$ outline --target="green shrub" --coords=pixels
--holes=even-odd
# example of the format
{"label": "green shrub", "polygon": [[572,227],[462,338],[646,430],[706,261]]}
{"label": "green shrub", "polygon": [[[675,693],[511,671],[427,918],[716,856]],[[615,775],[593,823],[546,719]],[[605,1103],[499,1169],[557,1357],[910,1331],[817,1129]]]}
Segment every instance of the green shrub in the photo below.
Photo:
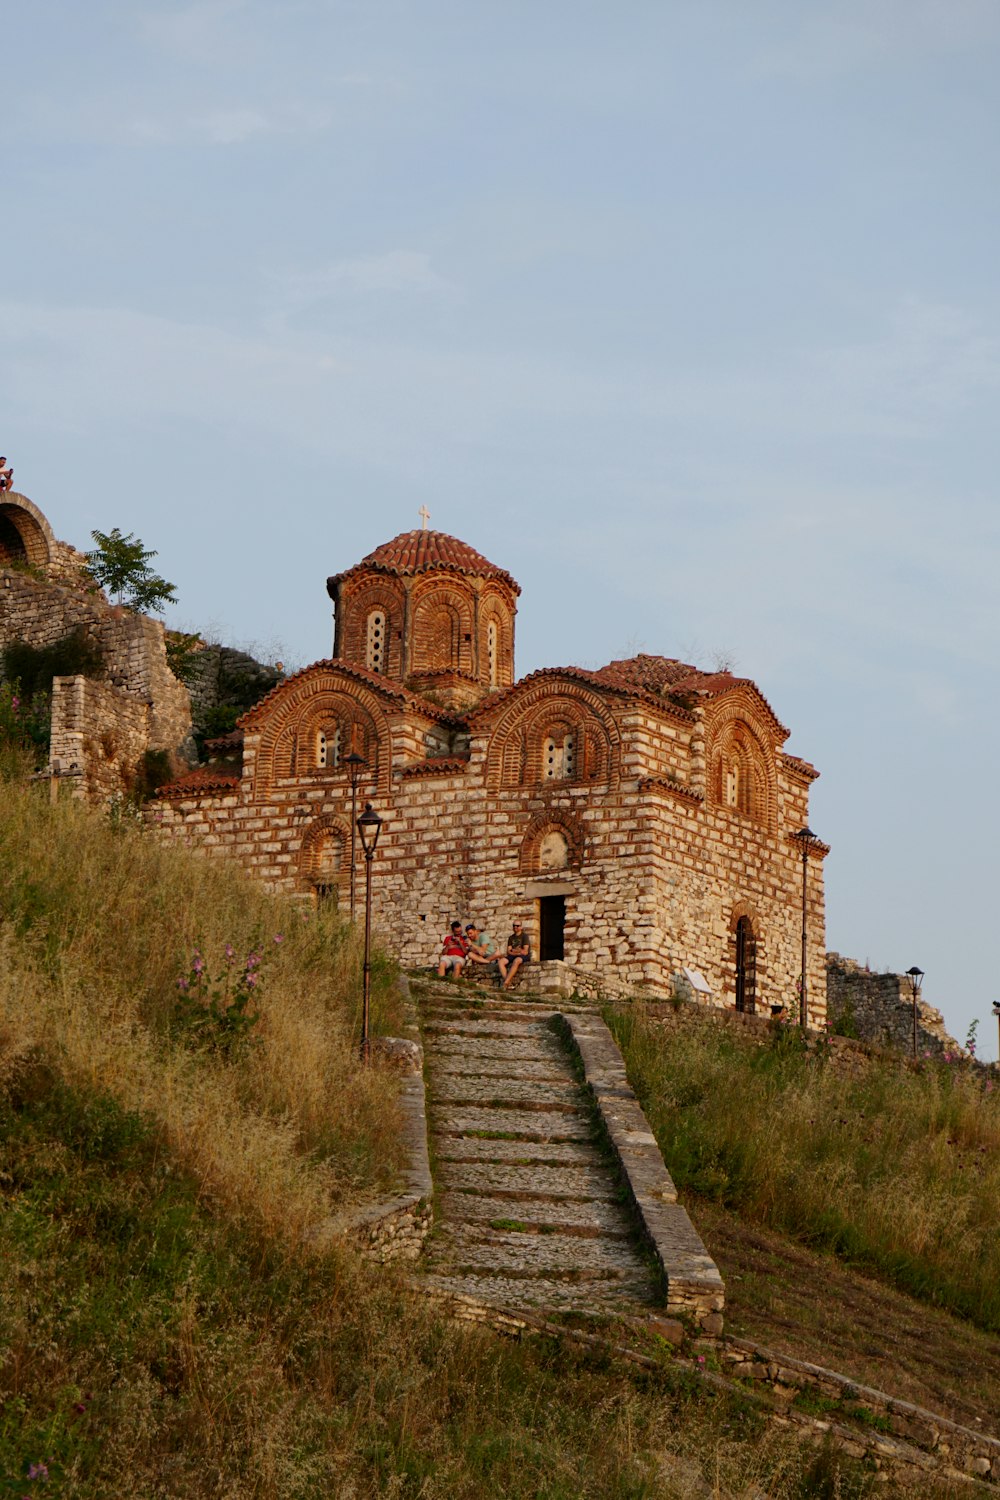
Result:
{"label": "green shrub", "polygon": [[0,656],[3,677],[9,683],[18,682],[23,698],[30,700],[37,694],[50,692],[53,676],[81,676],[100,679],[105,669],[104,656],[98,644],[80,626],[49,645],[36,647],[22,640],[10,641]]}

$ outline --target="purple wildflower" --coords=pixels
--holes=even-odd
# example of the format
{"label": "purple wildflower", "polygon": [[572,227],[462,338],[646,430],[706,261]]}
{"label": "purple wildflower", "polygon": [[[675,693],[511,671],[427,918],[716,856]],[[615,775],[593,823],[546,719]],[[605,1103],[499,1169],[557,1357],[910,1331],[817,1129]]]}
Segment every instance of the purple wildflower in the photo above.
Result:
{"label": "purple wildflower", "polygon": [[235,955],[235,949],[231,943],[226,943],[224,950],[226,960],[231,961]]}
{"label": "purple wildflower", "polygon": [[180,991],[185,992],[190,988],[188,979],[182,977],[177,980],[177,987]]}
{"label": "purple wildflower", "polygon": [[253,989],[257,983],[258,975],[249,970],[245,976],[245,984],[248,989]]}
{"label": "purple wildflower", "polygon": [[32,1479],[39,1478],[46,1481],[50,1475],[46,1464],[40,1461],[39,1463],[30,1465],[28,1471],[27,1478]]}
{"label": "purple wildflower", "polygon": [[281,944],[284,940],[284,935],[280,933],[275,934],[273,940],[275,944]]}

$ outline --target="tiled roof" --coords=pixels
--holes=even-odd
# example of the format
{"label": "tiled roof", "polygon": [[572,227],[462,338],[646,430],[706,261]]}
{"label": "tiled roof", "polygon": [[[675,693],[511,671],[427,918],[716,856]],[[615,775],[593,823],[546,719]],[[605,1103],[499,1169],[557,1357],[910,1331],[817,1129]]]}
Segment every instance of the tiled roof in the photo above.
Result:
{"label": "tiled roof", "polygon": [[199,767],[174,781],[161,786],[155,792],[156,797],[172,800],[194,795],[214,795],[239,789],[241,777],[220,774],[211,767]]}
{"label": "tiled roof", "polygon": [[287,677],[241,716],[238,726],[239,731],[255,729],[267,716],[267,710],[291,685],[320,669],[335,672],[353,679],[419,712],[422,716],[451,726],[460,722],[456,716],[438,707],[421,695],[413,694],[395,680],[356,664],[339,659],[325,659],[314,663]]}
{"label": "tiled roof", "polygon": [[818,778],[819,773],[813,765],[806,760],[784,751],[782,758],[785,764],[789,769],[810,781]]}
{"label": "tiled roof", "polygon": [[401,768],[398,774],[403,777],[441,776],[463,773],[468,769],[469,759],[468,755],[432,757],[426,760],[412,763]]}
{"label": "tiled roof", "polygon": [[696,669],[675,659],[642,653],[632,658],[616,660],[597,670],[595,675],[618,686],[630,686],[653,692],[660,692],[665,689],[672,690],[674,684],[696,672]]}
{"label": "tiled roof", "polygon": [[224,753],[228,751],[242,749],[244,738],[242,730],[235,728],[229,732],[205,741],[205,748],[216,753]]}
{"label": "tiled roof", "polygon": [[636,681],[630,680],[627,674],[617,672],[612,669],[624,664],[614,663],[597,671],[573,666],[542,668],[531,673],[500,693],[492,693],[468,715],[469,722],[485,716],[512,695],[539,681],[568,678],[601,692],[641,698],[682,716],[691,717],[685,709],[668,700]]}
{"label": "tiled roof", "polygon": [[403,533],[378,547],[354,566],[328,579],[328,591],[332,592],[336,584],[359,571],[372,569],[403,575],[410,575],[440,569],[480,577],[497,578],[506,583],[517,595],[521,592],[519,586],[508,572],[491,563],[468,544],[447,534],[435,531],[414,530]]}

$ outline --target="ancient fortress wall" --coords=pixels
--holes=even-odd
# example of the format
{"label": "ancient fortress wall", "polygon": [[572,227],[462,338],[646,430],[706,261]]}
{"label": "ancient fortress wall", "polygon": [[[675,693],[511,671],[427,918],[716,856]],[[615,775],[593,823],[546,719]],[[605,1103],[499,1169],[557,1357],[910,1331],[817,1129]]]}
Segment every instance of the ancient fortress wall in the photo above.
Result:
{"label": "ancient fortress wall", "polygon": [[190,753],[191,712],[188,691],[174,676],[167,663],[164,626],[158,621],[112,605],[84,572],[84,555],[53,537],[44,516],[25,497],[9,492],[1,509],[9,538],[16,523],[24,540],[22,555],[0,555],[0,648],[16,640],[37,648],[48,646],[79,628],[100,649],[105,663],[104,681],[65,677],[53,682],[51,765],[63,774],[73,768],[73,793],[94,800],[129,791],[145,750],[166,750],[185,759]]}
{"label": "ancient fortress wall", "polygon": [[[911,1051],[913,1034],[913,1007],[912,992],[906,975],[890,973],[872,973],[867,967],[831,951],[827,954],[826,975],[828,1015],[832,1021],[850,1020],[859,1039],[876,1045]],[[958,1041],[947,1033],[941,1012],[918,998],[917,1005],[917,1055],[954,1056],[965,1052]]]}

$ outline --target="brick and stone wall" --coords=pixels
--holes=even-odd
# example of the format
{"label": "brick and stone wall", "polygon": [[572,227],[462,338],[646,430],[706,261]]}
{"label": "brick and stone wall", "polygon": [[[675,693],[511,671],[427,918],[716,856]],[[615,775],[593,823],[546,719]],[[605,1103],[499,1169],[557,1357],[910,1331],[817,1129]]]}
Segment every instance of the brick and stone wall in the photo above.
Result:
{"label": "brick and stone wall", "polygon": [[[377,782],[359,784],[359,804],[373,795],[384,822],[376,858],[374,889],[376,921],[405,963],[417,966],[435,961],[448,920],[473,916],[502,943],[516,914],[527,923],[537,957],[539,899],[560,894],[566,898],[565,961],[580,972],[602,977],[611,989],[669,994],[682,967],[701,969],[712,989],[713,1004],[734,1004],[735,920],[750,912],[758,938],[756,1005],[796,1005],[800,961],[801,861],[794,841],[783,808],[799,794],[778,778],[777,805],[784,824],[780,832],[666,782],[624,777],[596,784],[575,782],[489,787],[490,735],[473,735],[469,758],[410,759],[422,736],[414,736],[411,711],[387,711]],[[179,835],[211,852],[236,856],[274,888],[309,894],[315,867],[302,859],[311,831],[322,818],[341,832],[342,856],[350,831],[350,792],[345,772],[261,778],[256,775],[260,731],[246,731],[243,775],[237,784],[207,794],[182,786],[159,801],[149,816],[163,832]],[[809,975],[810,1023],[820,1025],[825,1013],[822,864],[818,857],[809,863],[808,910],[813,939]],[[571,863],[555,870],[533,868],[524,851],[536,849],[538,829],[551,825],[566,830]],[[674,748],[684,737],[665,734],[664,747],[647,746],[644,763],[681,771]],[[346,895],[344,878],[335,883],[342,901]]]}

